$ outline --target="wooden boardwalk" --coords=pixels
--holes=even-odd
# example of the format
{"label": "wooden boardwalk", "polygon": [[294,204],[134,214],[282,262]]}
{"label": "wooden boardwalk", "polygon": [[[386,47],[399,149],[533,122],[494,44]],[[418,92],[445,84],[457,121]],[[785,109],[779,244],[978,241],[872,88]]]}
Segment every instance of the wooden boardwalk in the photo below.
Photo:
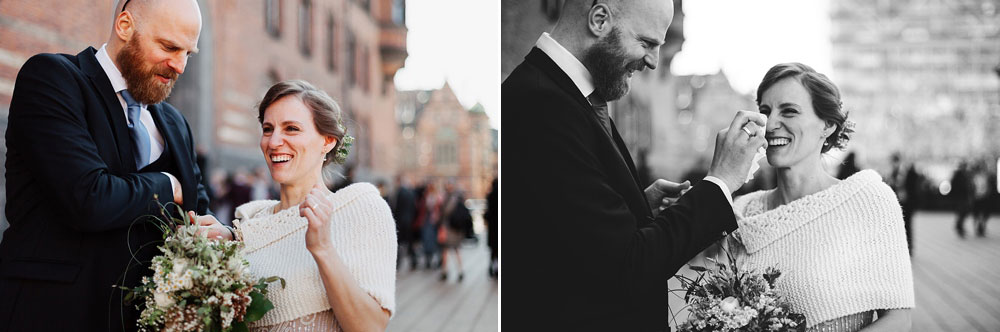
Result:
{"label": "wooden boardwalk", "polygon": [[387,331],[437,332],[498,331],[499,316],[498,299],[498,281],[488,276],[487,269],[490,254],[484,238],[475,245],[467,244],[461,249],[462,260],[464,269],[464,280],[457,282],[457,271],[453,270],[448,281],[439,281],[440,270],[426,270],[421,267],[412,271],[406,258],[397,273],[396,295],[397,305],[397,312],[389,323]]}
{"label": "wooden boardwalk", "polygon": [[[912,225],[915,245],[912,261],[916,307],[912,313],[912,332],[961,331],[992,332],[1000,331],[1000,216],[994,215],[988,225],[986,237],[980,238],[973,235],[960,239],[953,229],[956,214],[939,212],[920,212],[915,215]],[[684,306],[683,300],[671,295],[671,310],[676,311]],[[966,219],[966,234],[973,234],[971,218]],[[680,311],[676,317],[682,321],[688,316]],[[674,289],[680,284],[672,278],[669,283]],[[688,270],[682,273],[692,273]]]}

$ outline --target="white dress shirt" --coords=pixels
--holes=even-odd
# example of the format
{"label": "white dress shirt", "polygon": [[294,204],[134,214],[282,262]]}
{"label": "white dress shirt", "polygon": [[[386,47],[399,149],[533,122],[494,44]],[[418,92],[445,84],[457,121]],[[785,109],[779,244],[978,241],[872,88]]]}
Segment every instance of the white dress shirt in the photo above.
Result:
{"label": "white dress shirt", "polygon": [[[96,53],[97,59],[110,81],[122,108],[124,114],[128,122],[133,120],[128,118],[127,109],[127,104],[120,92],[127,89],[127,83],[123,77],[117,66],[110,57],[106,49],[106,43]],[[150,164],[157,160],[162,155],[164,148],[164,141],[146,105],[142,103],[140,114],[140,120],[146,128],[150,139],[150,159],[146,164]],[[172,180],[177,179],[172,175],[162,172]],[[171,181],[172,188],[175,188],[174,181]]]}
{"label": "white dress shirt", "polygon": [[[588,97],[595,89],[592,76],[588,69],[583,65],[581,61],[561,45],[546,32],[543,32],[536,43],[536,47],[546,54],[563,72],[567,74],[580,91],[584,97]],[[703,179],[720,187],[732,207],[733,201],[728,186],[720,179],[713,176],[707,176]]]}

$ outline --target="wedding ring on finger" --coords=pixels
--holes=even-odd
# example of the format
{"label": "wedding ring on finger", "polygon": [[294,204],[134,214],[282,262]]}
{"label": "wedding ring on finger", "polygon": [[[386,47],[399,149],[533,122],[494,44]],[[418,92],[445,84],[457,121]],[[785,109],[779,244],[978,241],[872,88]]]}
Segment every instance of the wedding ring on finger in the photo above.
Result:
{"label": "wedding ring on finger", "polygon": [[741,126],[742,131],[744,131],[749,137],[753,137],[756,135],[748,129],[747,126],[743,126],[742,128]]}

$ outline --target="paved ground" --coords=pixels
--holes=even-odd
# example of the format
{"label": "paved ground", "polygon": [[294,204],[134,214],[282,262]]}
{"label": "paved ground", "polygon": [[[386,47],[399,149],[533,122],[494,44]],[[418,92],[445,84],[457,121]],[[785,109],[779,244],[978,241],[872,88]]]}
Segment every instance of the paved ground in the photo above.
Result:
{"label": "paved ground", "polygon": [[464,266],[464,278],[460,283],[457,279],[457,270],[453,270],[447,281],[439,281],[440,270],[426,270],[421,267],[417,270],[411,270],[405,258],[397,274],[397,313],[391,320],[387,331],[405,331],[426,332],[437,331],[498,331],[499,316],[498,299],[498,282],[488,276],[489,250],[483,240],[474,245],[468,244],[460,250]]}
{"label": "paved ground", "polygon": [[[961,240],[954,231],[955,214],[936,212],[920,212],[915,215],[913,222],[915,245],[912,261],[916,304],[912,317],[913,332],[934,331],[968,331],[991,332],[1000,331],[1000,216],[994,215],[988,225],[986,238],[971,236]],[[683,300],[676,297],[671,297],[671,308],[683,308]],[[972,233],[971,218],[966,220],[966,233]],[[680,284],[672,279],[670,285],[675,287]],[[685,319],[686,314],[678,313],[678,319]]]}

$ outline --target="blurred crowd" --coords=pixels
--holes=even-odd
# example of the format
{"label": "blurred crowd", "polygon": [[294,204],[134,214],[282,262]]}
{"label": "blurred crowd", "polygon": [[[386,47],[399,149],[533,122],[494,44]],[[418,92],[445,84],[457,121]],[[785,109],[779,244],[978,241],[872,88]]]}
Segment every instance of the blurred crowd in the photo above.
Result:
{"label": "blurred crowd", "polygon": [[400,246],[401,252],[397,261],[397,268],[408,262],[410,270],[416,270],[421,266],[425,269],[432,270],[441,269],[441,281],[447,280],[449,271],[456,270],[458,281],[462,281],[464,277],[464,270],[459,249],[464,242],[479,242],[473,227],[473,213],[469,206],[482,214],[483,223],[487,226],[488,243],[491,253],[491,260],[488,273],[495,278],[498,274],[497,258],[498,254],[498,179],[494,180],[484,206],[479,206],[466,199],[464,192],[458,189],[454,181],[442,179],[426,179],[416,185],[406,176],[396,176],[394,183],[395,192],[388,193],[384,189],[385,185],[379,182],[379,187],[393,211],[397,224],[397,236]]}

